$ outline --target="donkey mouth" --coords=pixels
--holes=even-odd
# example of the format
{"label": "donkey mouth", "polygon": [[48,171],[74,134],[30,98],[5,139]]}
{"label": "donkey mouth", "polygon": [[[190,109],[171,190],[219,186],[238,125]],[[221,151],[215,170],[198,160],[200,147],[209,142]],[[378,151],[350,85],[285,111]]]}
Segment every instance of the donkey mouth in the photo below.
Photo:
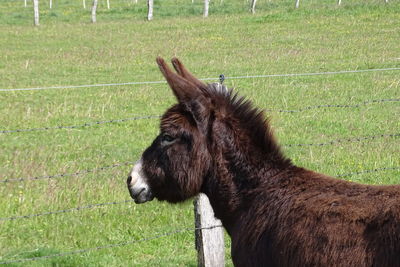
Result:
{"label": "donkey mouth", "polygon": [[148,184],[147,184],[145,175],[143,174],[142,165],[142,161],[140,158],[140,160],[136,162],[131,171],[128,177],[127,182],[129,192],[131,196],[137,204],[142,203],[144,203],[148,201],[151,201],[154,197]]}
{"label": "donkey mouth", "polygon": [[143,188],[139,190],[134,190],[133,188],[129,187],[129,191],[130,195],[137,205],[138,204],[144,203],[154,199],[154,197],[150,190],[146,190],[146,188]]}

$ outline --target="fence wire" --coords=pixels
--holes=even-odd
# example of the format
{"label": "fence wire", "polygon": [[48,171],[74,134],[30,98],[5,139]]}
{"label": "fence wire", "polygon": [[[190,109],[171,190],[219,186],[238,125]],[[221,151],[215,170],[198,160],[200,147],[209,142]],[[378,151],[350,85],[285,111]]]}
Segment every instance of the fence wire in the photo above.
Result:
{"label": "fence wire", "polygon": [[[123,201],[111,202],[92,204],[59,210],[53,211],[48,211],[40,213],[24,215],[5,217],[0,218],[0,221],[11,221],[19,219],[25,219],[34,218],[47,215],[54,215],[67,213],[76,211],[80,211],[95,208],[107,206],[112,206],[116,205],[132,203],[134,200],[125,200]],[[341,174],[333,175],[333,177],[349,177],[362,174],[382,172],[386,171],[395,170],[400,170],[400,166],[392,166],[390,167],[386,167],[363,170],[355,172],[345,173]]]}
{"label": "fence wire", "polygon": [[396,166],[398,167],[391,167],[377,168],[368,170],[364,170],[355,172],[348,173],[336,175],[336,177],[348,177],[362,174],[373,173],[383,171],[396,170],[400,170],[400,166]]}
{"label": "fence wire", "polygon": [[87,127],[99,125],[103,124],[116,123],[125,122],[144,119],[160,118],[162,116],[158,115],[147,115],[145,116],[141,116],[126,118],[119,119],[115,119],[103,121],[87,122],[83,124],[77,125],[63,125],[46,127],[36,128],[21,129],[7,130],[0,130],[0,133],[14,133],[23,132],[42,131],[58,129],[73,129]]}
{"label": "fence wire", "polygon": [[71,173],[66,173],[58,174],[47,176],[40,176],[24,178],[12,178],[0,180],[0,183],[17,182],[27,181],[32,180],[53,179],[71,176],[76,176],[103,171],[114,168],[127,165],[134,164],[134,162],[124,162],[122,163],[118,163],[111,165],[101,167],[97,168],[84,170]]}
{"label": "fence wire", "polygon": [[126,201],[111,202],[92,204],[77,207],[60,210],[53,211],[49,211],[40,213],[25,215],[18,216],[6,217],[0,218],[0,221],[10,221],[20,219],[25,219],[43,216],[47,215],[51,215],[71,212],[78,211],[95,208],[113,205],[125,204],[134,202],[132,201],[134,200],[124,200]]}
{"label": "fence wire", "polygon": [[[400,70],[400,67],[394,67],[392,68],[379,68],[375,69],[353,70],[331,71],[325,72],[303,73],[279,74],[252,75],[234,76],[225,76],[225,79],[238,79],[261,78],[284,77],[312,76],[329,75],[345,74],[358,73],[373,72],[390,71]],[[50,89],[62,89],[83,88],[100,87],[121,86],[134,85],[157,84],[163,84],[167,81],[143,81],[141,82],[135,82],[113,83],[96,84],[76,85],[55,86],[45,87],[21,88],[6,88],[0,89],[0,91],[6,92],[17,91],[47,90]],[[205,81],[212,80],[217,81],[220,79],[217,77],[211,77],[207,78],[201,78],[199,79]]]}
{"label": "fence wire", "polygon": [[400,99],[396,98],[392,99],[379,99],[363,101],[363,102],[356,104],[331,104],[319,105],[309,106],[297,109],[290,110],[278,109],[265,109],[265,111],[275,112],[290,113],[295,113],[302,112],[314,109],[329,108],[355,108],[371,104],[379,103],[392,102],[399,102],[400,100]]}
{"label": "fence wire", "polygon": [[371,136],[367,136],[348,138],[344,138],[332,140],[327,142],[319,143],[308,143],[294,144],[290,144],[282,145],[285,147],[300,147],[317,146],[321,146],[334,145],[343,143],[356,142],[360,142],[368,140],[372,140],[380,138],[391,137],[399,137],[400,133],[395,133],[393,134],[382,134]]}
{"label": "fence wire", "polygon": [[[18,129],[8,130],[0,130],[0,134],[17,133],[25,132],[42,131],[52,130],[59,129],[72,129],[88,127],[105,124],[114,123],[118,123],[131,121],[145,119],[161,118],[161,115],[146,115],[140,116],[127,118],[115,119],[102,121],[88,122],[82,124],[76,125],[66,125],[52,126],[33,128]],[[400,102],[400,98],[394,98],[390,99],[382,99],[368,100],[355,104],[331,104],[308,106],[297,109],[288,110],[282,109],[265,109],[263,110],[269,112],[290,113],[294,113],[303,112],[314,109],[333,108],[355,108],[371,104],[381,103],[396,102]]]}
{"label": "fence wire", "polygon": [[213,226],[193,228],[187,228],[179,229],[149,237],[137,240],[132,240],[124,242],[114,244],[110,244],[89,248],[71,251],[60,253],[48,255],[29,258],[18,259],[2,261],[1,260],[0,264],[8,264],[21,262],[34,261],[38,260],[51,258],[55,257],[59,257],[90,252],[105,249],[120,247],[129,245],[137,243],[146,242],[180,233],[185,232],[200,230],[212,229],[222,227],[222,225],[213,225]]}

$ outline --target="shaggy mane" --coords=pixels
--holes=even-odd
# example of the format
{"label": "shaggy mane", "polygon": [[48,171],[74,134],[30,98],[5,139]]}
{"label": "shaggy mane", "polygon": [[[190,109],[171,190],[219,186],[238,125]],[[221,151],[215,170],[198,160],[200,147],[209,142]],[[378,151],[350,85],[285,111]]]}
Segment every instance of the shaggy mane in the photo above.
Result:
{"label": "shaggy mane", "polygon": [[212,98],[216,100],[215,106],[218,108],[218,106],[224,105],[229,113],[229,116],[233,115],[240,123],[243,129],[247,130],[255,144],[263,150],[269,159],[283,167],[287,167],[292,165],[291,161],[284,156],[271,128],[269,122],[269,118],[266,118],[263,110],[254,107],[252,102],[244,97],[239,96],[233,89],[229,89],[224,85],[218,83],[208,84],[208,92]]}

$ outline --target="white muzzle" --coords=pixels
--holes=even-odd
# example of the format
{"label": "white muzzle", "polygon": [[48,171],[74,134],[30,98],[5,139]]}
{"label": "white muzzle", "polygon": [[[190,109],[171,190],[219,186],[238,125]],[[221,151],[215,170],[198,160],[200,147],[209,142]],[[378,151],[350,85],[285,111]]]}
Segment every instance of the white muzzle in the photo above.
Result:
{"label": "white muzzle", "polygon": [[135,203],[143,203],[149,201],[150,201],[154,198],[148,184],[147,184],[145,175],[144,174],[142,168],[142,159],[140,159],[140,160],[136,162],[132,169],[132,170],[129,175],[127,180],[127,184],[131,197],[134,199]]}

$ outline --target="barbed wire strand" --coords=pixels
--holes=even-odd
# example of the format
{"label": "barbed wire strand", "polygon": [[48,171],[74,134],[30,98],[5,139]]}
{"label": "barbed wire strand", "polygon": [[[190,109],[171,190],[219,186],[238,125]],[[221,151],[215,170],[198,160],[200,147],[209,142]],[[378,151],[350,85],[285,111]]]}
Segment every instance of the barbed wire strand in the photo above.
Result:
{"label": "barbed wire strand", "polygon": [[393,134],[383,134],[371,136],[367,136],[350,138],[345,138],[337,139],[322,143],[310,143],[294,144],[290,144],[282,145],[285,147],[296,147],[315,146],[323,146],[339,144],[343,143],[354,142],[361,142],[367,140],[371,140],[379,138],[390,137],[399,137],[400,133],[397,133]]}
{"label": "barbed wire strand", "polygon": [[55,257],[59,257],[90,252],[99,250],[125,246],[137,243],[147,242],[150,241],[184,232],[200,230],[212,229],[222,227],[222,225],[214,225],[206,227],[188,228],[183,228],[149,237],[137,240],[132,240],[118,243],[114,244],[110,244],[89,248],[71,251],[36,257],[19,259],[2,261],[0,264],[5,264],[16,263],[21,262],[34,261],[42,259],[46,259]]}
{"label": "barbed wire strand", "polygon": [[37,217],[41,216],[58,214],[71,212],[76,211],[101,207],[113,205],[125,204],[134,202],[132,201],[134,200],[127,200],[123,201],[115,202],[110,202],[102,203],[92,204],[61,210],[53,211],[49,211],[41,213],[33,214],[18,216],[6,217],[0,218],[0,221],[10,221],[20,219],[24,219]]}
{"label": "barbed wire strand", "polygon": [[[43,131],[59,129],[73,129],[78,128],[89,127],[104,124],[125,122],[137,120],[146,119],[160,118],[162,115],[146,115],[144,116],[140,116],[127,118],[107,120],[103,121],[87,122],[83,124],[75,125],[65,125],[53,126],[34,128],[18,129],[8,130],[0,130],[0,134],[15,133],[26,132],[39,131]],[[392,99],[381,99],[369,100],[356,104],[329,104],[323,105],[307,106],[302,108],[290,110],[278,109],[264,109],[265,111],[270,112],[294,113],[306,111],[313,109],[328,108],[354,108],[370,104],[381,103],[396,102],[400,102],[400,98],[394,98]]]}
{"label": "barbed wire strand", "polygon": [[[25,219],[38,217],[42,216],[49,215],[61,214],[71,212],[78,211],[100,207],[115,205],[131,203],[134,201],[132,200],[124,200],[126,201],[110,202],[93,204],[60,210],[54,211],[50,211],[34,214],[6,217],[0,218],[0,221],[10,221],[20,219]],[[333,177],[348,177],[362,174],[373,173],[392,170],[400,170],[400,166],[396,166],[392,167],[386,167],[363,170],[355,172],[333,175]]]}
{"label": "barbed wire strand", "polygon": [[10,130],[0,130],[0,133],[10,133],[25,132],[38,131],[42,131],[58,129],[73,129],[77,128],[88,127],[98,125],[111,123],[115,123],[131,121],[145,119],[159,118],[162,116],[158,115],[147,115],[145,116],[131,117],[129,118],[115,119],[103,121],[87,122],[83,124],[77,125],[66,125],[68,126],[63,125],[46,127],[38,128],[18,129]]}
{"label": "barbed wire strand", "polygon": [[[100,167],[99,168],[89,169],[72,173],[68,173],[58,174],[47,176],[40,176],[24,178],[9,178],[1,180],[0,179],[0,183],[17,182],[32,180],[36,180],[49,179],[60,178],[70,176],[76,176],[96,172],[105,170],[117,167],[129,165],[135,162],[124,162],[122,163],[117,163],[112,165]],[[335,145],[337,144],[353,142],[360,142],[368,140],[373,140],[379,138],[391,137],[389,138],[400,137],[400,133],[396,133],[394,134],[383,134],[372,136],[368,136],[349,138],[345,138],[332,140],[324,143],[311,143],[291,144],[282,145],[285,147],[298,147],[319,146]]]}
{"label": "barbed wire strand", "polygon": [[363,102],[356,104],[331,104],[319,105],[309,106],[297,109],[290,110],[278,109],[265,109],[265,111],[274,112],[290,113],[294,113],[306,111],[313,109],[328,108],[355,108],[366,105],[371,104],[379,103],[392,102],[399,102],[400,100],[400,99],[396,98],[392,99],[380,99],[363,101]]}
{"label": "barbed wire strand", "polygon": [[71,173],[65,173],[46,176],[40,176],[25,178],[12,178],[1,180],[0,179],[0,183],[17,182],[19,182],[31,180],[54,179],[59,178],[71,176],[77,176],[86,174],[91,173],[107,170],[109,169],[128,165],[136,163],[134,162],[124,162],[122,163],[118,163],[111,165],[101,167],[92,169],[88,169]]}
{"label": "barbed wire strand", "polygon": [[[303,73],[279,74],[254,75],[232,76],[225,76],[225,79],[237,79],[260,78],[283,77],[311,76],[329,75],[370,72],[389,71],[400,70],[400,67],[394,67],[392,68],[380,68],[374,69],[354,70],[332,71],[325,72]],[[166,83],[166,81],[144,81],[142,82],[135,82],[113,83],[96,84],[74,85],[56,86],[44,87],[22,88],[6,88],[0,89],[0,91],[6,92],[15,91],[29,91],[36,90],[59,89],[86,88],[97,87],[123,86],[130,85],[160,84]],[[211,77],[209,78],[201,78],[199,79],[205,81],[210,80],[218,80],[218,77]]]}
{"label": "barbed wire strand", "polygon": [[368,170],[364,170],[350,173],[335,175],[335,177],[347,177],[357,175],[371,173],[383,171],[392,170],[400,170],[400,166],[396,166],[398,167],[391,167],[377,168]]}

